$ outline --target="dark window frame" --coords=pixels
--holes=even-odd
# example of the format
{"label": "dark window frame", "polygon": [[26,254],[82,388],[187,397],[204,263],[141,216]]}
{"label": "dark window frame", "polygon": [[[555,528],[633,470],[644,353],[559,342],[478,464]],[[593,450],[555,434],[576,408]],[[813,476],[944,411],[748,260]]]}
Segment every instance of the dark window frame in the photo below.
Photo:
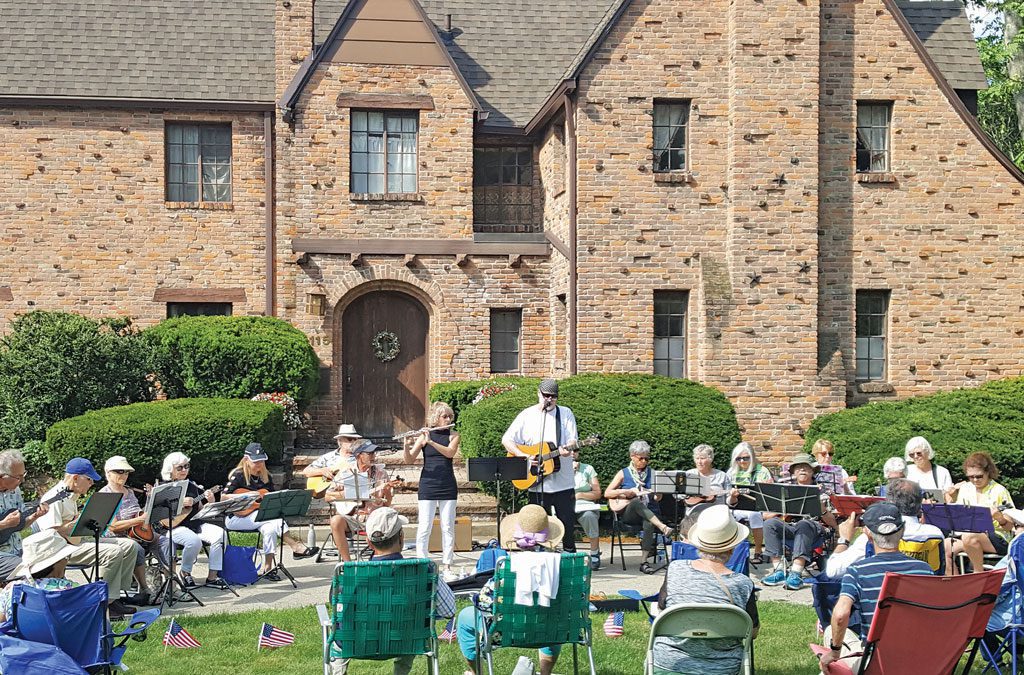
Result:
{"label": "dark window frame", "polygon": [[[489,314],[489,346],[490,354],[489,365],[491,373],[514,373],[521,372],[522,362],[522,322],[523,312],[522,308],[491,308]],[[515,316],[516,331],[496,331],[495,326],[495,319],[501,316]],[[496,335],[514,335],[515,349],[499,349],[496,340]],[[508,355],[513,353],[514,367],[508,367],[504,364],[498,363],[496,368],[496,355]]]}
{"label": "dark window frame", "polygon": [[[166,120],[164,132],[164,162],[165,200],[169,202],[196,204],[233,204],[233,126],[231,122],[202,122]],[[208,185],[212,188],[225,184],[217,183],[205,183],[204,159],[212,154],[212,147],[227,147],[227,190],[225,198],[206,198],[206,189]],[[197,129],[197,152],[195,168],[197,182],[189,182],[185,180],[185,167],[193,166],[191,162],[184,162],[184,148],[194,144],[176,143],[171,140],[173,128],[180,128],[184,138],[184,130],[193,127]],[[210,142],[204,143],[203,130],[213,128],[226,129],[228,134],[228,144]],[[182,193],[194,185],[196,190],[196,199],[187,199],[185,194],[173,195],[174,186],[180,186]],[[172,161],[172,146],[182,146],[180,162]],[[181,180],[172,180],[173,167],[181,167]],[[213,160],[208,165],[223,164],[223,161]]]}
{"label": "dark window frame", "polygon": [[[229,302],[185,302],[175,301],[166,303],[166,318],[174,318],[182,316],[233,316],[233,303]],[[220,311],[203,311],[205,310],[222,310]],[[191,309],[197,311],[183,311]]]}
{"label": "dark window frame", "polygon": [[677,378],[687,378],[688,327],[690,294],[689,290],[655,290],[653,301],[653,370],[654,374]]}
{"label": "dark window frame", "polygon": [[[417,194],[419,189],[419,165],[420,113],[419,109],[375,109],[353,108],[350,113],[349,160],[349,194]],[[389,170],[389,162],[396,154],[399,158],[411,156],[412,172],[402,171],[400,158],[397,171]],[[391,139],[397,137],[400,146],[407,133],[413,134],[411,153],[403,149],[395,153],[390,146]],[[381,191],[371,189],[371,176],[381,176]],[[356,170],[357,155],[366,155],[365,170]],[[381,129],[371,129],[371,118],[375,115],[381,115]],[[401,189],[390,190],[390,179],[395,176],[400,177]],[[371,138],[380,137],[380,152],[371,151]],[[381,156],[380,171],[373,170],[372,158]],[[407,130],[402,128],[402,120],[411,120],[414,128]],[[391,130],[388,123],[392,120],[399,120],[399,129]],[[407,189],[405,178],[411,176],[411,189]],[[357,142],[357,136],[365,136],[365,143]],[[364,122],[358,121],[364,116]]]}
{"label": "dark window frame", "polygon": [[[652,166],[655,173],[687,172],[690,167],[689,146],[689,119],[693,101],[686,99],[654,99],[652,117]],[[682,109],[682,124],[672,124],[672,109]],[[675,142],[673,130],[682,130],[682,138],[680,142]],[[660,144],[659,129],[664,129],[664,144]],[[658,111],[665,111],[665,116],[661,117]],[[673,161],[676,156],[672,153],[678,153],[678,161]]]}
{"label": "dark window frame", "polygon": [[[862,100],[856,102],[856,170],[857,174],[887,173],[891,171],[892,163],[892,125],[893,101]],[[881,138],[885,147],[880,149],[870,146],[873,138]]]}
{"label": "dark window frame", "polygon": [[[533,227],[535,215],[534,208],[534,147],[527,144],[504,144],[488,146],[478,146],[474,148],[474,172],[473,176],[474,198],[474,223],[482,225],[504,225]],[[497,154],[497,163],[494,173],[495,182],[489,182],[489,168],[485,164],[485,155]],[[484,197],[490,196],[493,191],[498,199],[485,202]],[[506,180],[509,170],[514,174],[514,180]],[[511,195],[512,200],[506,203],[505,195]],[[507,217],[511,213],[517,213],[517,217]]]}
{"label": "dark window frame", "polygon": [[868,382],[887,381],[888,373],[888,345],[889,316],[891,292],[887,290],[875,289],[862,289],[855,292],[855,344],[854,349],[855,371],[855,382]]}

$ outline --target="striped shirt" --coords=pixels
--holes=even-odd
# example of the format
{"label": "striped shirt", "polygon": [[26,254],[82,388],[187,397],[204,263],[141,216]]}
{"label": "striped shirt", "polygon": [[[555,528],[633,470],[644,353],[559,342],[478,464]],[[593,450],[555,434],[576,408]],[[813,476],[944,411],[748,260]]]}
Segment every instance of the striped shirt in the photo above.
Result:
{"label": "striped shirt", "polygon": [[840,595],[850,598],[860,610],[861,616],[862,640],[866,638],[877,604],[885,574],[889,572],[904,574],[933,575],[932,569],[925,562],[911,558],[899,552],[887,552],[857,561],[850,566],[843,578]]}

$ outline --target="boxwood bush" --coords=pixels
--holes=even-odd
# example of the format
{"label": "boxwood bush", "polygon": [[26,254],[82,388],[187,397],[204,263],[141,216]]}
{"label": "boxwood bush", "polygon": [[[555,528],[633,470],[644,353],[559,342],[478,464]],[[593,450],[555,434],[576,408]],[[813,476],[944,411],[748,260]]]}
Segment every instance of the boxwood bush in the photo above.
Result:
{"label": "boxwood bush", "polygon": [[915,436],[922,436],[928,439],[936,453],[934,461],[948,469],[956,482],[963,479],[962,462],[972,452],[985,451],[991,454],[1000,470],[999,481],[1006,486],[1019,504],[1024,491],[1024,377],[989,382],[979,387],[939,393],[893,402],[874,403],[818,417],[807,430],[805,448],[809,450],[816,440],[824,437],[832,441],[836,451],[835,463],[843,465],[851,474],[859,474],[858,492],[867,491],[882,481],[882,467],[886,459],[892,456],[902,457],[906,441]]}
{"label": "boxwood bush", "polygon": [[281,407],[271,403],[235,399],[191,398],[133,404],[94,411],[54,424],[46,433],[46,450],[51,466],[62,468],[71,457],[80,456],[90,459],[101,474],[104,461],[112,455],[124,455],[136,470],[131,479],[133,484],[139,486],[158,477],[164,456],[176,450],[191,457],[191,478],[204,485],[223,484],[229,471],[240,459],[245,446],[254,440],[262,443],[272,461],[280,457],[283,443],[283,417]]}
{"label": "boxwood bush", "polygon": [[189,316],[166,320],[147,330],[145,334],[153,345],[156,374],[168,397],[210,397],[249,398],[259,393],[286,392],[304,407],[316,396],[319,373],[319,361],[305,335],[286,321],[270,317]]}
{"label": "boxwood bush", "polygon": [[[715,389],[691,381],[651,375],[614,375],[588,374],[560,380],[559,403],[572,409],[576,417],[581,439],[596,433],[602,437],[601,444],[581,450],[581,460],[594,466],[604,487],[628,461],[628,445],[636,439],[648,440],[652,448],[651,466],[658,469],[679,469],[693,467],[691,449],[701,443],[710,443],[716,450],[715,465],[723,468],[728,465],[729,452],[741,438],[734,410],[725,395]],[[465,457],[504,456],[501,437],[520,410],[537,402],[537,378],[531,378],[514,390],[491,397],[471,405],[462,404],[457,426],[462,435],[461,450]],[[450,404],[466,400],[465,392],[472,391],[473,395],[490,380],[432,390],[432,397],[439,398],[448,393],[457,401],[446,399]]]}
{"label": "boxwood bush", "polygon": [[507,385],[513,385],[518,388],[524,388],[536,390],[541,378],[536,378],[516,376],[496,376],[485,380],[439,382],[432,385],[429,394],[430,401],[443,401],[453,408],[457,420],[461,410],[465,407],[471,405],[474,399],[483,387],[493,386],[499,387]]}

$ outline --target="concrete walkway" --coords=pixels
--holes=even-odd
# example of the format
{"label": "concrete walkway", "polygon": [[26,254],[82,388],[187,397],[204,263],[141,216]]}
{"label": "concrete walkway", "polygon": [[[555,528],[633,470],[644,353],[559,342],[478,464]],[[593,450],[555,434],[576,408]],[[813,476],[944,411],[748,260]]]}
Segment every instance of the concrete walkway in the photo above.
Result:
{"label": "concrete walkway", "polygon": [[[231,592],[201,587],[194,592],[206,606],[200,607],[191,602],[177,604],[165,612],[170,615],[205,615],[223,613],[235,613],[268,608],[286,608],[305,607],[326,602],[336,559],[331,558],[320,563],[313,562],[313,558],[293,561],[291,552],[285,547],[285,565],[295,578],[298,586],[297,590],[285,579],[279,582],[260,581],[251,587],[237,587],[238,599]],[[592,592],[614,596],[622,589],[633,589],[645,594],[657,593],[664,578],[664,570],[651,575],[642,574],[638,568],[642,561],[640,551],[626,550],[626,571],[622,570],[620,559],[617,554],[614,566],[609,563],[610,545],[602,541],[602,567],[592,576]],[[789,591],[781,587],[763,587],[759,595],[759,601],[778,600],[807,605],[811,604],[810,590],[806,587],[798,591]],[[458,572],[468,574],[473,572],[480,552],[457,552],[454,567]],[[201,558],[192,572],[197,581],[206,577],[205,558]],[[766,564],[751,570],[755,583],[770,570]],[[440,562],[439,554],[433,554],[433,560]]]}

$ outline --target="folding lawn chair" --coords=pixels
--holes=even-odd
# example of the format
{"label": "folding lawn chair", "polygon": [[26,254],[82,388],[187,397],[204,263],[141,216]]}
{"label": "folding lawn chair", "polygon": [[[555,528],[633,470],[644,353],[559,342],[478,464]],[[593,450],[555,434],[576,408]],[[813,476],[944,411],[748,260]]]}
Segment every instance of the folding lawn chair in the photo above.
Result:
{"label": "folding lawn chair", "polygon": [[[1024,597],[1024,537],[1018,536],[1011,542],[1008,553],[1006,576],[989,625],[1006,623],[997,630],[988,632],[981,646],[982,653],[987,662],[983,674],[991,670],[1001,675],[1005,669],[1014,675],[1024,670],[1017,665],[1024,656]],[[1002,620],[997,622],[1002,615]]]}
{"label": "folding lawn chair", "polygon": [[672,672],[655,667],[653,651],[656,637],[673,637],[691,640],[707,640],[729,641],[715,643],[716,652],[728,648],[732,642],[743,646],[743,654],[740,672],[744,675],[753,675],[753,623],[747,612],[731,604],[680,604],[667,608],[656,617],[652,625],[645,661],[645,675],[667,675]]}
{"label": "folding lawn chair", "polygon": [[46,591],[19,583],[13,587],[11,616],[0,627],[0,632],[24,640],[56,646],[90,672],[110,672],[120,668],[129,638],[144,640],[146,630],[160,615],[160,609],[151,609],[135,613],[129,620],[129,626],[122,632],[114,633],[107,618],[108,590],[106,582],[100,581],[61,591]]}
{"label": "folding lawn chair", "polygon": [[[952,577],[945,577],[886,573],[877,605],[867,637],[858,672],[863,675],[876,675],[912,673],[946,674],[954,672],[968,645],[973,642],[963,673],[969,672],[1002,582],[1003,570]],[[833,663],[827,672],[834,675],[852,674],[852,669],[844,663]],[[817,655],[826,652],[829,648],[811,644],[811,648]]]}
{"label": "folding lawn chair", "polygon": [[[735,548],[726,566],[734,572],[749,576],[749,557],[750,545],[749,541],[742,541]],[[687,542],[673,542],[671,549],[671,560],[695,560],[699,558],[699,551],[695,546]]]}
{"label": "folding lawn chair", "polygon": [[330,675],[330,660],[337,658],[381,660],[410,655],[425,655],[429,661],[431,674],[439,675],[438,645],[434,621],[434,603],[437,580],[437,567],[427,559],[408,559],[404,560],[344,562],[336,565],[329,596],[330,608],[319,604],[317,611],[323,632],[323,663],[325,675]]}
{"label": "folding lawn chair", "polygon": [[[501,559],[495,573],[492,615],[485,623],[485,630],[477,632],[482,641],[477,653],[486,660],[489,675],[493,675],[493,653],[496,649],[509,647],[522,648],[538,648],[554,645],[573,644],[574,673],[578,673],[578,645],[586,646],[591,675],[596,675],[592,646],[592,630],[589,612],[589,600],[591,573],[588,553],[566,553],[561,556],[557,597],[553,598],[549,607],[517,605],[515,601],[516,574],[512,573],[510,556]],[[477,609],[474,616],[478,626],[482,620],[482,614]]]}

